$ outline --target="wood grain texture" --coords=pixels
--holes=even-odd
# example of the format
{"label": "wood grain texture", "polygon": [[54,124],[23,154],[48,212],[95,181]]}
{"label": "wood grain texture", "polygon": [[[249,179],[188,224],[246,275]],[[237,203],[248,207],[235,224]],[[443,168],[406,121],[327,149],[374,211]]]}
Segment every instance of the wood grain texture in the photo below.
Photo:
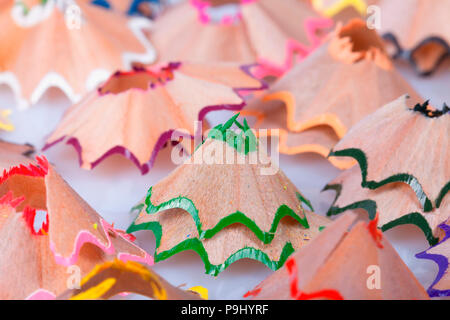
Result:
{"label": "wood grain texture", "polygon": [[[282,140],[280,150],[284,153],[316,152],[326,157],[331,149],[345,134],[356,123],[385,104],[407,93],[411,96],[411,101],[420,102],[419,96],[415,91],[394,68],[385,51],[381,39],[374,31],[367,28],[362,20],[355,19],[344,26],[338,26],[329,39],[305,59],[302,63],[297,65],[276,82],[264,97],[255,98],[243,111],[262,113],[262,119],[256,128],[278,128],[289,137]],[[342,169],[349,168],[353,163],[334,164]],[[334,131],[334,135],[324,128],[328,127]]]}
{"label": "wood grain texture", "polygon": [[[376,300],[381,299],[428,299],[427,293],[404,263],[396,252],[386,239],[382,239],[383,249],[379,247],[372,237],[366,225],[361,222],[348,231],[355,219],[355,215],[347,214],[338,219],[309,244],[298,251],[291,257],[296,260],[298,285],[299,290],[306,293],[318,292],[322,290],[336,290],[347,300],[359,299]],[[257,286],[259,292],[254,299],[291,299],[290,286],[291,282],[285,266],[270,276]],[[367,280],[371,274],[366,271],[369,266],[378,266],[380,271],[381,285],[380,289],[368,289]]]}
{"label": "wood grain texture", "polygon": [[[221,141],[209,139],[194,153],[193,157],[152,188],[151,206],[163,205],[175,199],[185,198],[192,202],[198,213],[198,221],[195,221],[191,213],[175,204],[169,208],[148,214],[144,208],[136,220],[136,225],[148,222],[158,222],[162,227],[162,236],[160,245],[157,249],[157,254],[170,250],[186,239],[200,238],[208,254],[210,262],[216,265],[224,263],[226,259],[236,252],[246,247],[258,249],[267,254],[273,260],[278,261],[285,244],[290,242],[296,250],[319,234],[319,227],[329,225],[329,219],[303,209],[305,205],[297,196],[298,191],[292,183],[280,170],[273,175],[262,175],[260,169],[269,164],[270,160],[264,153],[254,164],[250,164],[250,155],[235,153],[234,164],[220,164],[219,160],[224,161],[226,154],[235,151],[232,147]],[[275,234],[265,245],[252,229],[243,222],[230,224],[228,223],[211,237],[202,240],[198,230],[199,224],[202,231],[209,230],[219,225],[229,216],[237,212],[242,213],[264,232]],[[284,216],[273,231],[273,227],[277,212],[281,206],[286,206],[300,219],[307,218],[309,229],[291,216]],[[213,159],[209,165],[201,161],[210,151]]]}
{"label": "wood grain texture", "polygon": [[[361,187],[361,173],[359,167],[357,166],[342,173],[328,185],[340,185],[341,187],[338,197],[332,207],[343,209],[352,205],[370,200],[376,202],[376,208],[374,208],[379,214],[378,226],[381,227],[391,222],[398,220],[407,215],[414,213],[419,213],[424,217],[435,237],[439,237],[441,232],[438,226],[450,217],[450,195],[445,196],[439,208],[435,208],[430,212],[425,212],[418,200],[413,190],[407,185],[401,182],[391,183],[374,190]],[[358,205],[359,209],[354,209],[348,208],[348,211],[361,212],[363,205]]]}
{"label": "wood grain texture", "polygon": [[446,23],[450,9],[450,0],[445,0],[439,1],[439,5],[429,1],[423,0],[413,0],[405,2],[400,0],[380,0],[378,4],[382,12],[386,12],[381,17],[381,33],[389,32],[394,33],[401,45],[406,49],[411,49],[428,37],[433,36],[440,37],[450,44],[450,26]]}
{"label": "wood grain texture", "polygon": [[200,22],[199,13],[190,3],[180,4],[169,10],[156,19],[154,30],[150,35],[150,39],[159,53],[158,61],[196,61],[252,63],[258,62],[265,63],[276,68],[284,68],[290,58],[289,41],[293,40],[307,48],[312,47],[314,44],[308,36],[305,27],[305,20],[310,19],[320,19],[319,14],[315,12],[307,1],[287,0],[282,2],[271,0],[262,0],[240,5],[242,19],[233,23],[226,24],[222,23]]}
{"label": "wood grain texture", "polygon": [[367,163],[367,171],[366,180],[380,182],[394,175],[403,173],[414,176],[420,184],[427,197],[433,202],[437,199],[441,191],[450,180],[450,116],[448,112],[439,117],[430,118],[420,112],[411,110],[406,97],[400,97],[367,117],[354,126],[342,140],[334,147],[333,151],[338,152],[348,149],[358,149],[364,152]]}
{"label": "wood grain texture", "polygon": [[[64,12],[55,7],[49,16],[36,24],[26,28],[18,26],[11,15],[11,6],[1,10],[2,30],[0,52],[0,72],[12,73],[17,79],[20,86],[17,94],[26,101],[24,107],[29,106],[30,102],[36,102],[43,92],[39,92],[38,88],[44,85],[40,82],[50,73],[55,73],[62,77],[70,88],[63,88],[74,104],[92,88],[93,84],[88,82],[94,70],[102,70],[111,73],[120,68],[130,68],[129,64],[123,56],[127,53],[146,54],[150,52],[136,36],[128,25],[129,21],[126,17],[83,2],[79,2],[82,12],[82,21],[80,29],[69,29],[66,25]],[[145,59],[136,58],[137,62],[152,63],[150,56]],[[104,74],[100,82],[105,80]]]}
{"label": "wood grain texture", "polygon": [[[80,146],[82,167],[89,169],[112,150],[120,146],[124,151],[124,155],[131,153],[139,166],[152,162],[164,143],[171,140],[170,131],[176,131],[184,134],[183,145],[188,153],[191,149],[191,138],[196,134],[195,122],[201,120],[207,107],[215,107],[222,110],[228,107],[241,108],[244,102],[237,88],[256,89],[261,88],[261,83],[249,75],[236,64],[193,64],[183,63],[174,70],[169,70],[170,78],[161,80],[157,78],[165,74],[162,69],[138,70],[131,74],[125,73],[113,75],[101,89],[102,94],[94,90],[78,104],[70,108],[57,128],[47,140],[47,147],[59,141],[76,139]],[[163,142],[159,140],[169,133]],[[149,84],[155,85],[152,89]]]}
{"label": "wood grain texture", "polygon": [[[50,166],[45,176],[23,176],[18,173],[10,177],[0,185],[0,198],[10,192],[14,199],[24,197],[23,203],[14,208],[6,203],[0,206],[0,244],[1,248],[0,263],[1,276],[0,281],[0,296],[4,299],[23,299],[39,289],[44,289],[58,295],[67,289],[66,283],[68,278],[67,267],[75,264],[81,269],[81,276],[85,275],[97,264],[117,258],[151,262],[151,258],[142,250],[123,237],[121,233],[102,220],[100,216],[70,188],[64,180]],[[22,213],[24,206],[47,212],[49,225],[48,230],[41,235],[33,234]]]}

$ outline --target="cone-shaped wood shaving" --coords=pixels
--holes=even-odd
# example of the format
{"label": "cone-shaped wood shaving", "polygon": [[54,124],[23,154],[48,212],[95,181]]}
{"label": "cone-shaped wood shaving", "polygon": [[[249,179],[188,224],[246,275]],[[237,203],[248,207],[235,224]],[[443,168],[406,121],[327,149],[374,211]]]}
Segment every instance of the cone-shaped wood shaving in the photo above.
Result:
{"label": "cone-shaped wood shaving", "polygon": [[321,17],[310,5],[308,1],[289,0],[281,1],[271,0],[241,1],[236,16],[228,16],[223,20],[217,22],[213,21],[208,11],[213,9],[207,1],[195,0],[190,0],[175,7],[162,14],[156,21],[150,39],[157,49],[159,61],[198,61],[252,63],[257,62],[261,64],[260,77],[269,74],[279,76],[291,67],[296,55],[302,58],[310,53],[321,41],[318,35],[332,26],[332,21]]}
{"label": "cone-shaped wood shaving", "polygon": [[246,104],[240,94],[245,90],[257,90],[265,87],[262,83],[251,76],[249,72],[249,66],[238,66],[234,64],[215,64],[171,63],[166,67],[151,69],[136,69],[131,72],[118,72],[96,91],[91,93],[77,105],[73,106],[65,116],[59,126],[47,141],[46,148],[64,140],[75,147],[79,154],[81,166],[86,169],[92,169],[107,157],[117,152],[133,161],[143,174],[149,171],[160,149],[171,139],[174,132],[184,136],[183,143],[187,152],[191,149],[191,139],[196,133],[195,121],[202,121],[207,112],[224,109],[239,110]]}
{"label": "cone-shaped wood shaving", "polygon": [[361,171],[362,180],[361,185],[372,190],[393,182],[401,182],[410,186],[415,193],[423,210],[428,212],[441,206],[444,198],[450,189],[450,151],[448,147],[450,143],[450,111],[445,105],[442,112],[429,107],[427,101],[423,104],[418,104],[412,108],[407,107],[407,97],[403,96],[385,106],[356,124],[350,131],[335,147],[330,156],[351,157],[358,161]]}
{"label": "cone-shaped wood shaving", "polygon": [[385,39],[391,44],[394,50],[394,57],[404,57],[410,62],[417,72],[423,75],[429,75],[435,71],[443,60],[450,56],[450,27],[448,23],[448,14],[450,11],[450,0],[441,0],[437,2],[422,0],[412,0],[408,1],[396,0],[380,0],[379,5],[381,14],[380,27]]}
{"label": "cone-shaped wood shaving", "polygon": [[425,212],[422,207],[414,192],[407,184],[400,182],[389,183],[374,190],[361,187],[361,175],[360,168],[356,166],[342,173],[325,188],[325,190],[334,190],[337,192],[335,201],[329,211],[327,215],[335,215],[345,211],[351,211],[358,212],[364,209],[368,214],[370,219],[374,218],[378,210],[379,214],[378,226],[384,231],[402,224],[415,224],[423,231],[427,239],[431,243],[436,243],[441,231],[438,227],[442,222],[447,220],[450,216],[450,196],[445,196],[439,208],[436,208],[429,212]]}
{"label": "cone-shaped wood shaving", "polygon": [[[401,95],[408,93],[414,101],[420,102],[419,96],[394,68],[384,50],[381,38],[374,31],[367,28],[364,21],[355,19],[343,27],[338,26],[329,40],[284,76],[270,89],[269,94],[264,97],[262,102],[255,101],[245,110],[263,112],[265,120],[257,127],[264,128],[280,128],[284,132],[294,133],[294,137],[284,139],[286,143],[280,143],[280,150],[288,153],[315,152],[327,157],[331,146],[337,143],[353,125],[367,115]],[[354,162],[332,163],[342,169],[350,167]],[[336,133],[331,135],[326,126],[330,127]],[[308,134],[300,134],[309,129]]]}
{"label": "cone-shaped wood shaving", "polygon": [[[262,170],[270,165],[275,166],[263,152],[253,151],[246,155],[241,153],[223,141],[213,139],[209,139],[196,150],[193,156],[166,178],[150,189],[146,201],[146,205],[128,232],[150,228],[157,238],[155,261],[163,260],[183,250],[195,250],[203,259],[207,273],[216,275],[237,259],[248,258],[259,260],[274,270],[280,267],[289,255],[320,232],[320,227],[328,225],[328,219],[303,209],[303,205],[309,203],[282,172],[276,167],[274,174],[264,175]],[[232,154],[233,163],[224,161],[227,154]],[[254,156],[259,156],[252,165],[250,159]]]}
{"label": "cone-shaped wood shaving", "polygon": [[[97,264],[117,258],[124,261],[133,260],[153,264],[153,258],[130,242],[131,238],[107,223],[65,183],[44,158],[37,158],[37,165],[33,165],[14,167],[5,173],[0,180],[0,211],[0,298],[5,299],[23,299],[28,297],[41,298],[58,295],[66,290],[68,278],[67,267],[75,265],[79,268],[80,276],[84,276]],[[45,210],[46,216],[41,226],[36,226],[36,213]]]}
{"label": "cone-shaped wood shaving", "polygon": [[422,259],[429,259],[434,261],[438,264],[439,270],[436,278],[428,290],[428,292],[431,297],[435,297],[450,296],[450,274],[449,270],[450,264],[449,265],[450,253],[450,220],[445,223],[440,226],[440,227],[444,234],[443,238],[440,243],[433,247],[415,256]]}
{"label": "cone-shaped wood shaving", "polygon": [[108,299],[121,294],[135,293],[150,298],[160,300],[195,300],[200,298],[196,293],[182,290],[171,285],[165,280],[149,269],[138,263],[130,261],[125,263],[119,260],[104,263],[95,267],[83,280],[80,288],[67,291],[56,299],[85,300]]}
{"label": "cone-shaped wood shaving", "polygon": [[298,300],[321,299],[364,299],[368,300],[381,299],[405,299],[409,300],[428,299],[426,292],[387,240],[382,237],[381,233],[374,224],[367,225],[362,222],[355,225],[349,232],[347,231],[356,218],[353,214],[346,214],[337,220],[306,246],[297,251],[286,263],[284,267],[270,276],[245,296],[253,296],[257,299],[293,299]]}
{"label": "cone-shaped wood shaving", "polygon": [[[140,18],[128,19],[120,14],[105,10],[82,1],[76,3],[81,11],[81,20],[77,15],[78,9],[68,9],[67,20],[65,16],[65,5],[54,0],[48,0],[43,4],[35,4],[26,9],[12,0],[5,0],[0,7],[0,28],[2,32],[0,38],[0,82],[11,86],[18,101],[19,108],[24,108],[36,103],[49,87],[59,87],[74,104],[89,91],[108,78],[111,73],[120,68],[129,68],[133,62],[150,63],[155,59],[155,51],[143,34],[142,30],[150,27],[149,22]],[[52,41],[44,41],[45,45],[35,39],[52,39]]]}

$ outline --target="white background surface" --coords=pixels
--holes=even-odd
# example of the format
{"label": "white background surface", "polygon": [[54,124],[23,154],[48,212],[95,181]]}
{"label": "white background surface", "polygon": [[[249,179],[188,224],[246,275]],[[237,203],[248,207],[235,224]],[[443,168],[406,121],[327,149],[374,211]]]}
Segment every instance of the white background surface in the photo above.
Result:
{"label": "white background surface", "polygon": [[[149,187],[167,175],[175,166],[170,163],[170,148],[163,149],[158,156],[154,167],[149,174],[142,176],[137,168],[128,160],[118,155],[108,158],[91,172],[79,168],[77,155],[73,147],[61,143],[43,153],[56,166],[57,170],[82,197],[110,223],[114,222],[116,227],[126,229],[132,220],[129,210],[144,197]],[[186,288],[197,285],[201,285],[209,289],[210,299],[239,299],[246,292],[255,286],[272,272],[261,263],[249,260],[241,260],[233,264],[220,274],[217,278],[204,274],[204,266],[199,256],[194,251],[181,253],[155,265],[154,269],[174,285],[186,284]],[[32,143],[39,151],[45,143],[45,139],[55,127],[70,103],[58,89],[50,89],[38,104],[25,111],[18,111],[11,90],[5,86],[0,86],[0,109],[13,108],[13,113],[10,118],[16,126],[16,131],[9,133],[0,131],[0,138],[18,143]],[[313,155],[301,155],[297,156],[280,156],[280,167],[293,182],[311,201],[317,213],[325,215],[334,197],[334,193],[330,191],[325,193],[319,191],[340,172],[319,156]],[[437,274],[437,267],[432,261],[415,259],[415,254],[426,249],[428,245],[421,231],[413,226],[401,226],[384,233],[391,241],[403,259],[427,289]],[[419,78],[406,66],[399,63],[400,70],[425,99],[431,99],[432,104],[440,107],[445,100],[450,105],[450,69],[448,64],[439,72],[430,78]],[[141,231],[137,233],[137,243],[153,255],[155,243],[152,231]],[[208,117],[213,124],[227,120],[230,114],[226,112],[217,112]],[[153,119],[148,119],[149,126]]]}

